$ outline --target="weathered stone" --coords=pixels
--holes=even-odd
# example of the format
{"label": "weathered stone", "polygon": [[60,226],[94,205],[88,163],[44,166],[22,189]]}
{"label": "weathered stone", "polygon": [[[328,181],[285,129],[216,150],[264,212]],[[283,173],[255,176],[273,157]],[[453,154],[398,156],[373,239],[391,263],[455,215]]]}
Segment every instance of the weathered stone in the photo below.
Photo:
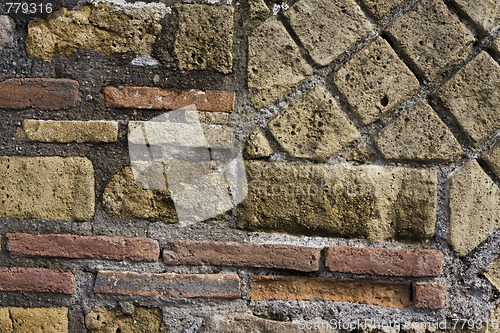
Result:
{"label": "weathered stone", "polygon": [[486,152],[482,155],[482,159],[486,161],[492,172],[499,178],[500,178],[500,142],[498,142],[495,146]]}
{"label": "weathered stone", "polygon": [[500,86],[500,65],[493,60],[486,52],[481,52],[478,56],[463,68],[438,91],[438,96],[455,119],[458,124],[468,137],[474,147],[478,147],[490,137],[495,134],[500,130],[500,112],[498,112],[498,105],[500,105],[500,90],[496,87]]}
{"label": "weathered stone", "polygon": [[384,157],[389,160],[416,161],[424,163],[435,162],[453,162],[460,158],[463,154],[460,144],[450,131],[429,105],[425,102],[421,102],[404,113],[387,125],[377,136],[375,140],[378,147]]}
{"label": "weathered stone", "polygon": [[358,144],[351,150],[346,153],[345,158],[348,161],[354,161],[362,163],[373,162],[378,158],[377,152],[375,148],[364,140]]}
{"label": "weathered stone", "polygon": [[500,38],[498,38],[491,44],[491,48],[496,56],[497,61],[499,58],[500,60]]}
{"label": "weathered stone", "polygon": [[478,0],[474,1],[460,0],[454,0],[458,7],[468,15],[476,25],[484,34],[488,34],[500,25],[500,4],[495,0]]}
{"label": "weathered stone", "polygon": [[450,223],[449,236],[450,242],[454,249],[462,256],[467,254],[486,239],[487,237],[500,227],[500,189],[481,168],[476,160],[471,160],[463,167],[456,170],[450,175],[448,183],[448,188]]}
{"label": "weathered stone", "polygon": [[299,49],[282,24],[274,17],[268,19],[255,29],[249,37],[248,58],[248,85],[250,97],[252,102],[257,109],[263,108],[273,102],[279,97],[292,89],[309,76],[313,74],[313,69],[301,56]]}
{"label": "weathered stone", "polygon": [[228,74],[232,71],[233,55],[234,13],[234,7],[227,5],[180,4],[175,7],[178,12],[178,26],[175,40],[173,53],[179,63],[179,67],[184,70],[213,70]]}
{"label": "weathered stone", "polygon": [[387,30],[397,46],[406,54],[413,63],[420,74],[428,81],[432,81],[449,69],[464,59],[468,54],[469,46],[474,40],[473,36],[459,20],[456,16],[452,14],[441,0],[425,0],[418,3],[414,9],[406,14],[398,18]]}
{"label": "weathered stone", "polygon": [[319,161],[325,161],[332,157],[342,149],[352,142],[360,137],[359,132],[341,108],[336,100],[322,85],[318,85],[310,92],[300,99],[292,103],[269,123],[269,130],[274,137],[287,152],[294,157],[307,158]]}
{"label": "weathered stone", "polygon": [[7,333],[13,333],[12,320],[11,322],[9,309],[5,307],[1,307],[3,308],[0,308],[0,332]]}
{"label": "weathered stone", "polygon": [[245,149],[245,154],[250,158],[259,158],[268,157],[273,154],[273,150],[269,143],[269,142],[264,133],[261,129],[255,129],[250,135],[247,142]]}
{"label": "weathered stone", "polygon": [[87,158],[79,157],[35,157],[13,156],[1,156],[0,161],[0,217],[10,217],[40,219],[57,219],[81,221],[91,221],[94,215],[95,200],[94,185],[94,172],[92,164]]}
{"label": "weathered stone", "polygon": [[369,11],[375,18],[380,19],[387,15],[397,8],[403,5],[408,0],[362,0],[362,3]]}
{"label": "weathered stone", "polygon": [[163,317],[161,309],[157,308],[141,307],[134,307],[132,313],[128,314],[123,313],[119,308],[112,308],[94,307],[85,317],[85,324],[89,333],[127,332],[132,333],[166,333],[167,329],[163,323]]}
{"label": "weathered stone", "polygon": [[276,163],[252,161],[246,164],[248,183],[248,195],[238,208],[238,226],[243,229],[325,236],[357,237],[375,240],[384,240],[395,237],[402,238],[422,239],[432,237],[435,231],[437,198],[437,173],[431,170],[394,167],[337,165],[307,165],[291,163]]}
{"label": "weathered stone", "polygon": [[7,46],[12,46],[13,44],[13,36],[15,29],[15,24],[14,22],[9,16],[5,15],[0,15],[0,50]]}
{"label": "weathered stone", "polygon": [[62,308],[27,308],[11,307],[9,310],[12,320],[13,332],[18,333],[55,333],[57,332],[64,333],[68,332],[68,308],[60,307]]}
{"label": "weathered stone", "polygon": [[263,0],[249,0],[249,3],[250,19],[255,20],[264,20],[270,16],[271,15],[271,11]]}
{"label": "weathered stone", "polygon": [[200,111],[202,112],[198,112],[200,122],[202,122],[206,124],[219,125],[227,125],[229,121],[229,114],[225,112],[214,112]]}
{"label": "weathered stone", "polygon": [[341,68],[334,76],[334,80],[339,89],[345,96],[351,108],[363,124],[369,124],[381,118],[413,95],[419,86],[419,82],[384,39],[379,37],[371,44],[358,53]]}
{"label": "weathered stone", "polygon": [[500,257],[498,257],[490,263],[487,268],[484,274],[493,285],[499,290],[500,290]]}
{"label": "weathered stone", "polygon": [[103,195],[103,205],[106,212],[122,219],[133,219],[133,218],[172,223],[178,222],[175,206],[168,188],[164,190],[157,190],[143,189],[136,183],[133,172],[131,167],[126,167],[121,169],[118,173],[114,175],[112,180],[107,186]]}
{"label": "weathered stone", "polygon": [[302,0],[295,3],[285,14],[288,18],[293,29],[312,58],[318,64],[324,66],[331,62],[340,55],[348,50],[358,41],[367,36],[370,30],[374,30],[374,27],[353,0],[336,0],[332,1],[324,0]]}
{"label": "weathered stone", "polygon": [[120,56],[126,54],[151,54],[152,46],[162,29],[161,20],[167,13],[168,9],[164,4],[148,5],[138,8],[131,5],[123,10],[101,3],[96,6],[84,6],[79,10],[68,10],[64,7],[45,18],[36,18],[29,22],[28,35],[26,41],[27,51],[29,58],[40,58],[49,62],[55,54],[67,56],[82,48],[96,50],[108,56]]}

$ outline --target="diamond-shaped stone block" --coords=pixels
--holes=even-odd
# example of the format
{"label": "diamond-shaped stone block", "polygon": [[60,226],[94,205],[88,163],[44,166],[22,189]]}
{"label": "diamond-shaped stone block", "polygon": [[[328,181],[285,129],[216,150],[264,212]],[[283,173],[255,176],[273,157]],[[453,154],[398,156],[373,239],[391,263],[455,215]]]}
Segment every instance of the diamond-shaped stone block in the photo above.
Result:
{"label": "diamond-shaped stone block", "polygon": [[387,15],[397,8],[403,5],[403,4],[409,0],[362,0],[362,3],[364,6],[375,18],[380,19]]}
{"label": "diamond-shaped stone block", "polygon": [[480,29],[482,33],[487,34],[500,25],[500,2],[497,0],[454,0],[458,7],[464,12],[472,19],[476,26],[476,27]]}

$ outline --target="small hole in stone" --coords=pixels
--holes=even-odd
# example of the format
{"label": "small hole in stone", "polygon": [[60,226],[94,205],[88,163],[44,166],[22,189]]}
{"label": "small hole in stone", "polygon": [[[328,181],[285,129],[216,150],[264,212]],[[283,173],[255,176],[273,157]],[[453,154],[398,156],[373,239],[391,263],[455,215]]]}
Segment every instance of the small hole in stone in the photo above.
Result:
{"label": "small hole in stone", "polygon": [[385,95],[384,96],[381,100],[381,102],[380,102],[383,107],[384,105],[384,107],[388,105],[389,101],[388,97],[389,96]]}

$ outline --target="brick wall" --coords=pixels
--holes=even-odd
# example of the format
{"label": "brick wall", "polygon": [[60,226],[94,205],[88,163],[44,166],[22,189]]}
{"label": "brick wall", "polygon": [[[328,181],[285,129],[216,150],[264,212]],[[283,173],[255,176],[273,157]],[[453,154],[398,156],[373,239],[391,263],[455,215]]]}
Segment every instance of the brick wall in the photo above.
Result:
{"label": "brick wall", "polygon": [[[490,0],[296,0],[278,3],[271,0],[219,1],[42,1],[35,6],[0,5],[0,332],[388,332],[455,332],[499,332],[500,240],[500,46],[500,5]],[[182,127],[164,127],[184,107],[195,108],[197,132],[191,132],[189,113]],[[185,142],[182,161],[164,159],[178,142]]]}

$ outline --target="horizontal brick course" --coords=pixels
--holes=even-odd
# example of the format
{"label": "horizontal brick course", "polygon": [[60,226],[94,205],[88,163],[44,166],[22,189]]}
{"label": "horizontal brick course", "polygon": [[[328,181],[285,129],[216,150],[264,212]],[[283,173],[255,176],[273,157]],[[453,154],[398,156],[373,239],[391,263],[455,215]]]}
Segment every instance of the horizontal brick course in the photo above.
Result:
{"label": "horizontal brick course", "polygon": [[398,276],[420,277],[425,276],[439,276],[441,272],[441,268],[443,255],[440,251],[432,250],[383,249],[350,247],[328,247],[325,252],[325,264],[331,271],[347,273]]}
{"label": "horizontal brick course", "polygon": [[129,259],[135,261],[154,261],[158,259],[160,254],[159,245],[156,240],[145,238],[130,238],[99,236],[83,236],[64,234],[56,234],[34,235],[23,233],[7,234],[8,243],[7,248],[11,256],[16,257],[34,256],[76,258],[104,259],[119,260]]}
{"label": "horizontal brick course", "polygon": [[273,268],[290,269],[301,271],[318,271],[321,248],[312,248],[292,245],[272,244],[254,244],[230,242],[198,241],[178,241],[172,243],[172,247],[171,251],[164,251],[163,255],[164,263],[172,265],[216,265],[229,266]]}
{"label": "horizontal brick course", "polygon": [[273,276],[263,276],[261,277],[255,277],[252,281],[252,287],[251,300],[256,301],[274,300],[293,301],[309,300],[312,301],[327,301],[360,303],[387,307],[404,308],[410,305],[411,288],[410,284],[362,280],[339,280],[320,278]]}
{"label": "horizontal brick course", "polygon": [[36,292],[43,292],[67,294],[71,294],[75,293],[75,280],[74,275],[70,272],[60,272],[53,270],[42,268],[5,267],[0,267],[0,291],[13,291]]}
{"label": "horizontal brick course", "polygon": [[446,305],[446,293],[445,288],[443,285],[432,283],[418,282],[413,285],[413,289],[414,305],[416,308],[429,309],[433,309],[435,310],[444,308]]}
{"label": "horizontal brick course", "polygon": [[74,107],[79,100],[78,92],[79,86],[78,82],[73,80],[64,79],[26,78],[24,79],[9,79],[0,83],[0,108],[15,109],[22,109],[31,107],[43,110],[52,110],[65,109]]}
{"label": "horizontal brick course", "polygon": [[97,277],[94,288],[94,293],[158,297],[179,297],[194,298],[198,297],[211,298],[240,298],[240,281],[238,275],[208,274],[184,274],[162,273],[158,274],[129,272],[99,271]]}
{"label": "horizontal brick course", "polygon": [[155,87],[135,87],[131,86],[121,89],[114,87],[108,86],[103,88],[106,106],[112,108],[126,108],[149,109],[175,109],[185,107],[194,104],[198,111],[232,112],[233,108],[234,92],[209,90],[204,91],[192,89],[188,90],[170,89],[163,89]]}

